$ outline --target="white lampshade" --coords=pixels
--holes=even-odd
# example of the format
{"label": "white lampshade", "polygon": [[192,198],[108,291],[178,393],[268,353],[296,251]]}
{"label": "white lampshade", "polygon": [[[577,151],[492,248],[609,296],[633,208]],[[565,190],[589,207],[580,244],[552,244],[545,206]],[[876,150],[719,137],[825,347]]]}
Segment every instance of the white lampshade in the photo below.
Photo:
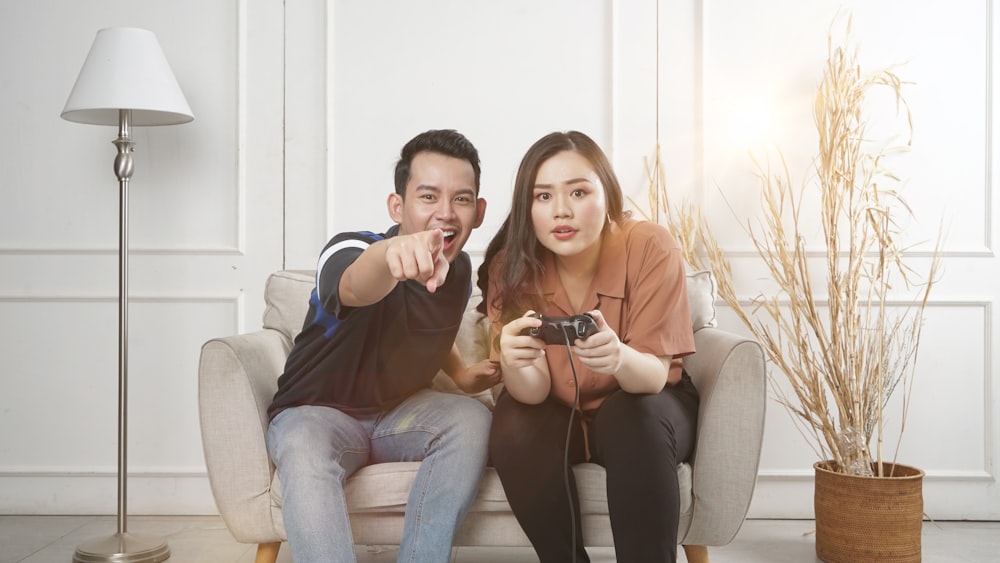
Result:
{"label": "white lampshade", "polygon": [[148,30],[133,28],[106,28],[98,32],[63,111],[61,117],[67,120],[80,123],[119,126],[119,109],[132,109],[131,125],[146,126],[180,124],[193,120],[193,115],[154,34]]}

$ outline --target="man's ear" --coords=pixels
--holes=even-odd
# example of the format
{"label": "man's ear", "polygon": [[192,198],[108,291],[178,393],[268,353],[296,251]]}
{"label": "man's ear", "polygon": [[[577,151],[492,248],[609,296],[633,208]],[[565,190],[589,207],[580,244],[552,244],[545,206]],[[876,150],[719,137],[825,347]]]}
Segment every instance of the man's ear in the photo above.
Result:
{"label": "man's ear", "polygon": [[394,192],[387,197],[387,210],[392,220],[396,223],[402,223],[402,215],[403,197]]}
{"label": "man's ear", "polygon": [[487,201],[483,198],[478,198],[477,200],[476,219],[472,228],[476,228],[480,227],[484,220],[487,205]]}

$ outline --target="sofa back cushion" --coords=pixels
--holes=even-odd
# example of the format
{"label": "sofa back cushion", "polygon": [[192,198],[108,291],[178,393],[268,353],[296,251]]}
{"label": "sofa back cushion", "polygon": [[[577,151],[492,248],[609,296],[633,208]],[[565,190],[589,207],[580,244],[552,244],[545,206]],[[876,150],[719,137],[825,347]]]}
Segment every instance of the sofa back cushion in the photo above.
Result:
{"label": "sofa back cushion", "polygon": [[[306,270],[281,270],[270,275],[265,286],[265,311],[263,317],[263,327],[278,330],[292,341],[301,330],[308,308],[309,297],[315,284],[315,272]],[[689,302],[694,332],[706,327],[715,327],[717,323],[715,310],[716,292],[714,277],[710,271],[688,272],[687,283]],[[481,321],[473,308],[482,300],[477,287],[470,300],[469,308],[463,321],[463,329],[459,336],[459,345],[467,359],[466,351],[481,347],[485,342],[485,336],[476,334],[475,327],[488,330],[488,324]],[[473,330],[474,334],[468,334],[468,330]]]}
{"label": "sofa back cushion", "polygon": [[310,295],[315,285],[315,272],[303,270],[282,270],[271,274],[266,282],[264,295],[266,307],[263,316],[263,328],[278,330],[292,342],[302,329],[304,320],[308,311]]}
{"label": "sofa back cushion", "polygon": [[[280,331],[287,339],[289,347],[303,327],[303,322],[308,311],[310,295],[315,285],[315,272],[304,270],[281,270],[270,275],[265,285],[265,300],[266,306],[263,317],[263,328]],[[479,289],[475,288],[468,304],[456,342],[464,361],[469,365],[489,357],[489,322],[474,309],[482,299]],[[693,329],[697,331],[703,328],[716,326],[715,299],[715,283],[710,271],[688,272],[687,284]],[[434,387],[442,391],[461,393],[457,386],[442,372],[435,378]],[[498,384],[494,389],[472,395],[489,407],[493,406],[502,384]]]}
{"label": "sofa back cushion", "polygon": [[717,296],[715,280],[711,271],[703,270],[693,272],[689,271],[687,275],[687,289],[693,328],[695,332],[703,328],[717,326],[715,303]]}

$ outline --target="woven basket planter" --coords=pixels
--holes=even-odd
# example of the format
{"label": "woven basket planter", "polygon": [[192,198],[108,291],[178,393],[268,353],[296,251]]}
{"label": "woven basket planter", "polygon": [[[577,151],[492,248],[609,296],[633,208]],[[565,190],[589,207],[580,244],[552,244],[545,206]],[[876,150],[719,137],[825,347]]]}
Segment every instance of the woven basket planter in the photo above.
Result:
{"label": "woven basket planter", "polygon": [[920,562],[923,511],[922,482],[924,472],[915,468],[897,464],[883,464],[885,477],[864,477],[838,473],[830,470],[836,466],[831,460],[814,463],[815,475],[814,502],[816,525],[816,552],[818,558],[829,563],[887,562]]}

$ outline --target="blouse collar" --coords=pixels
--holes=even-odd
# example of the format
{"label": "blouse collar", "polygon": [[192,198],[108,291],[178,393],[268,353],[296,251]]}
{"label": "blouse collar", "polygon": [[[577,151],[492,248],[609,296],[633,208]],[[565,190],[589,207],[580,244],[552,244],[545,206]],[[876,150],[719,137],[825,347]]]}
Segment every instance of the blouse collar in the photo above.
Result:
{"label": "blouse collar", "polygon": [[[627,257],[626,248],[626,235],[635,220],[625,220],[622,225],[612,221],[602,234],[599,264],[584,304],[585,311],[597,308],[601,296],[622,299],[624,295]],[[542,289],[546,301],[555,304],[567,314],[572,314],[572,309],[556,270],[555,255],[544,249]]]}

